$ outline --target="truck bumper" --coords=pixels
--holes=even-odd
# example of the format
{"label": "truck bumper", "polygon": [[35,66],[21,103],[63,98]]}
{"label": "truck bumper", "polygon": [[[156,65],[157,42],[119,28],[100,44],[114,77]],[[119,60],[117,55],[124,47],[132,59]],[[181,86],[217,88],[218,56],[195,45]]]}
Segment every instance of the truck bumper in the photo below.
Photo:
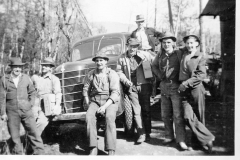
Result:
{"label": "truck bumper", "polygon": [[86,119],[86,112],[79,112],[77,113],[68,113],[55,116],[52,120],[53,121],[58,121],[73,120],[78,120],[85,121]]}

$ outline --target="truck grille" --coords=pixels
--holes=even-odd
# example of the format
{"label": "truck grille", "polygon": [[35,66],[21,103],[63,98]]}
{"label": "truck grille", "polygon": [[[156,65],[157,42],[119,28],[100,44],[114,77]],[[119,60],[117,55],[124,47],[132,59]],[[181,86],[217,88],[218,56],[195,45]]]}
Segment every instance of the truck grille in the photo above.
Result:
{"label": "truck grille", "polygon": [[[83,100],[82,91],[84,84],[84,79],[87,74],[92,70],[95,68],[86,68],[88,69],[70,71],[57,73],[55,74],[60,80],[63,97],[62,100],[62,104],[64,112],[65,113],[70,113],[81,112],[85,111],[83,107]],[[116,64],[111,64],[107,67],[109,67],[115,70],[116,68]]]}
{"label": "truck grille", "polygon": [[86,111],[83,108],[83,99],[82,92],[85,75],[88,73],[89,69],[84,69],[82,70],[70,71],[61,73],[57,73],[55,74],[60,80],[63,96],[62,104],[65,113],[70,113]]}

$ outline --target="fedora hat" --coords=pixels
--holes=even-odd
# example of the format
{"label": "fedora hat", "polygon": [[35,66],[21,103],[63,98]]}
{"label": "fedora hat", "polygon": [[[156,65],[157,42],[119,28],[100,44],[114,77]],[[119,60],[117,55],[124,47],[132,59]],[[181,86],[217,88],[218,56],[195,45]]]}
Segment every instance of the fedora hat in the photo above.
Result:
{"label": "fedora hat", "polygon": [[194,37],[200,44],[200,40],[198,36],[194,34],[190,34],[186,36],[183,38],[184,43],[186,43],[186,42],[189,38]]}
{"label": "fedora hat", "polygon": [[131,46],[136,45],[140,45],[140,41],[136,38],[129,38],[127,41],[126,45],[133,45]]}
{"label": "fedora hat", "polygon": [[21,62],[23,61],[19,58],[17,57],[13,57],[10,59],[10,63],[9,66],[22,66],[26,64]]}
{"label": "fedora hat", "polygon": [[48,57],[44,59],[41,63],[41,65],[51,65],[53,68],[55,66],[54,61],[52,57]]}
{"label": "fedora hat", "polygon": [[175,42],[176,42],[176,38],[171,32],[168,32],[164,33],[163,37],[162,37],[158,40],[160,40],[161,43],[163,39],[171,39]]}
{"label": "fedora hat", "polygon": [[109,59],[106,54],[105,52],[100,51],[96,53],[96,54],[92,59],[92,61],[94,61],[98,58],[100,58],[104,59],[108,61]]}
{"label": "fedora hat", "polygon": [[145,21],[144,16],[142,15],[137,15],[136,18],[136,22],[143,21]]}

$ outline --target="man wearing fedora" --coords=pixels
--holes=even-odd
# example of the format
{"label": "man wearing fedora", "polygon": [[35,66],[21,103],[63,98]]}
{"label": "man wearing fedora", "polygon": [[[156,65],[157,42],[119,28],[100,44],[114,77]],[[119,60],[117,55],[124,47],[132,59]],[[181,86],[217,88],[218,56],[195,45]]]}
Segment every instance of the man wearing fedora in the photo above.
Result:
{"label": "man wearing fedora", "polygon": [[155,37],[161,37],[162,35],[163,34],[157,31],[153,28],[148,27],[144,27],[144,24],[145,20],[143,15],[137,15],[136,18],[136,22],[138,26],[138,28],[131,33],[130,37],[133,38],[137,38],[140,42],[139,49],[146,51],[152,50],[151,51],[155,52]]}
{"label": "man wearing fedora", "polygon": [[155,58],[152,64],[153,72],[157,77],[160,81],[161,97],[161,114],[165,129],[165,138],[163,143],[166,144],[173,142],[175,138],[174,133],[173,124],[175,124],[175,129],[176,141],[179,146],[183,151],[189,149],[185,143],[185,125],[183,117],[183,111],[180,94],[179,94],[178,90],[180,83],[179,79],[180,63],[182,55],[181,51],[175,49],[175,45],[176,39],[172,33],[166,32],[160,40],[162,48],[158,54]]}
{"label": "man wearing fedora", "polygon": [[14,145],[13,154],[22,154],[23,149],[22,148],[22,144],[20,138],[20,124],[21,122],[27,132],[27,136],[31,146],[33,150],[33,154],[39,155],[40,154],[44,154],[44,149],[41,137],[36,127],[36,123],[31,109],[34,102],[34,98],[35,90],[33,86],[32,82],[29,76],[25,74],[21,73],[24,63],[22,63],[20,58],[11,58],[10,60],[11,62],[9,66],[11,67],[11,73],[2,77],[0,87],[0,96],[1,116],[4,121],[7,121],[8,126],[10,135]]}
{"label": "man wearing fedora", "polygon": [[[55,65],[53,59],[50,57],[46,57],[41,64],[42,68],[42,72],[40,76],[36,79],[35,77],[34,81],[35,87],[37,94],[33,109],[33,112],[35,116],[36,120],[37,127],[41,135],[42,133],[49,122],[49,117],[57,115],[61,113],[61,106],[62,94],[61,89],[60,82],[59,78],[52,74],[52,69]],[[52,101],[55,101],[55,107],[54,105],[52,109],[51,107],[51,115],[46,115],[44,100],[45,96],[50,94],[54,94],[53,98],[56,98]]]}
{"label": "man wearing fedora", "polygon": [[[140,50],[138,50],[140,43],[137,38],[129,38],[126,45],[128,46],[128,50],[119,58],[118,63],[119,72],[121,72],[125,74],[127,78],[132,83],[129,83],[129,91],[128,95],[130,100],[131,100],[133,106],[134,118],[136,123],[137,131],[139,136],[137,142],[138,143],[142,143],[145,139],[145,141],[149,141],[150,140],[151,128],[151,123],[150,102],[150,98],[152,90],[152,85],[151,78],[145,78],[144,73],[143,66],[142,62],[147,61],[151,63],[153,59],[153,56],[148,52]],[[142,123],[142,119],[143,121],[143,126]]]}
{"label": "man wearing fedora", "polygon": [[87,134],[89,142],[90,151],[90,155],[97,155],[98,151],[97,144],[97,129],[96,125],[97,121],[97,117],[101,117],[101,116],[105,117],[105,123],[106,127],[105,136],[105,150],[107,150],[109,155],[114,155],[116,148],[116,126],[115,122],[116,116],[118,110],[118,106],[120,98],[120,83],[118,74],[113,70],[107,67],[107,63],[109,59],[104,52],[98,52],[92,60],[96,63],[96,69],[91,71],[86,75],[83,89],[83,93],[84,99],[88,107],[86,116],[87,128]]}
{"label": "man wearing fedora", "polygon": [[[213,134],[205,127],[205,91],[204,87],[202,83],[206,76],[206,67],[205,65],[206,61],[203,54],[199,50],[200,40],[197,35],[192,34],[184,37],[183,40],[185,44],[185,48],[183,50],[182,61],[181,59],[180,68],[179,79],[181,83],[178,90],[181,94],[184,112],[184,118],[188,126],[192,131],[192,145],[196,144],[196,142],[202,146],[207,146],[210,153],[212,152],[213,142],[215,138]],[[193,101],[190,106],[190,100],[193,99]]]}

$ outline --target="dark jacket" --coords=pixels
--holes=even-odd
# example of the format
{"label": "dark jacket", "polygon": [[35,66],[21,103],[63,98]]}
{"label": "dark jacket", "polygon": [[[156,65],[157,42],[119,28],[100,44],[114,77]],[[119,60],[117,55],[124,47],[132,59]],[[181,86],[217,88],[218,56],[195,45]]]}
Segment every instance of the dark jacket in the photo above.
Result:
{"label": "dark jacket", "polygon": [[[124,79],[121,78],[122,77],[121,75],[122,73],[126,75],[127,79],[131,80],[130,65],[130,61],[128,57],[127,59],[128,50],[126,53],[122,54],[120,58],[118,60],[117,71],[120,77],[120,81],[124,83]],[[138,84],[142,84],[151,83],[151,80],[149,79],[145,79],[143,69],[141,66],[143,65],[141,64],[137,69],[137,82]],[[138,50],[136,55],[142,59],[147,58],[145,59],[151,63],[152,63],[153,59],[153,57],[149,52]]]}
{"label": "dark jacket", "polygon": [[6,110],[7,112],[10,110],[17,110],[19,109],[27,111],[31,109],[33,102],[34,104],[35,90],[33,84],[29,76],[25,74],[21,74],[19,80],[17,89],[14,83],[10,74],[5,76],[4,75],[1,79],[0,84],[0,99],[1,115],[6,114]]}
{"label": "dark jacket", "polygon": [[[162,37],[162,33],[157,31],[153,28],[147,27],[143,28],[145,29],[145,32],[148,38],[149,45],[152,47],[152,51],[155,51],[155,38],[153,37]],[[130,36],[132,38],[137,38],[136,34],[137,30],[138,29],[134,30]]]}
{"label": "dark jacket", "polygon": [[[165,76],[165,72],[164,68],[160,67],[162,66],[161,63],[161,59],[163,54],[165,54],[165,50],[161,49],[158,53],[154,60],[153,59],[152,66],[152,70],[154,74],[158,79],[158,80],[162,81],[163,80]],[[178,60],[179,60],[179,64],[180,64],[182,57],[183,52],[180,50],[175,49],[173,52],[173,54],[177,54]]]}

